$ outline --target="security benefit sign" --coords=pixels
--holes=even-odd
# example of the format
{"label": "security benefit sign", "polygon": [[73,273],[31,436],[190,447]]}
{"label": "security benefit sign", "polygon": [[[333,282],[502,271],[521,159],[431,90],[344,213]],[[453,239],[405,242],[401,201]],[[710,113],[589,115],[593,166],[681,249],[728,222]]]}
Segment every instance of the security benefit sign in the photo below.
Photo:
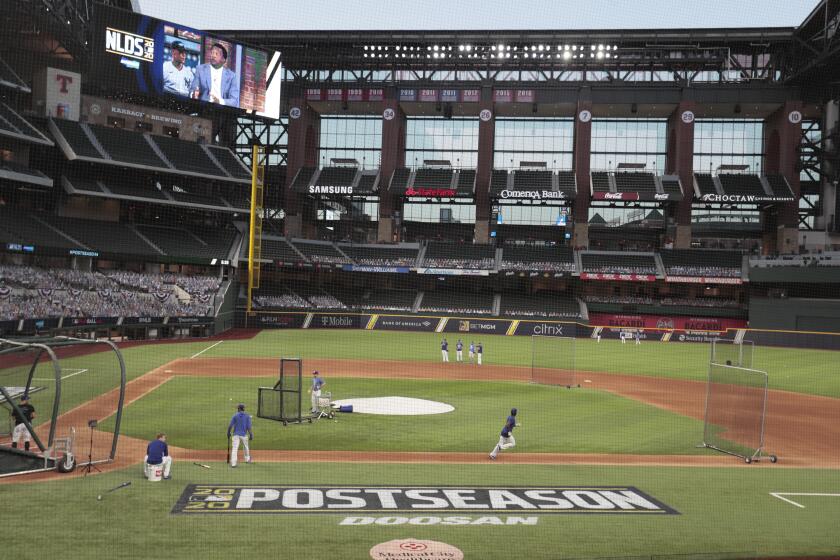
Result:
{"label": "security benefit sign", "polygon": [[304,513],[337,514],[467,514],[495,515],[500,514],[589,514],[642,514],[646,515],[679,514],[675,510],[633,486],[489,487],[419,486],[399,487],[370,486],[364,487],[261,485],[189,484],[172,510],[172,514],[297,514]]}

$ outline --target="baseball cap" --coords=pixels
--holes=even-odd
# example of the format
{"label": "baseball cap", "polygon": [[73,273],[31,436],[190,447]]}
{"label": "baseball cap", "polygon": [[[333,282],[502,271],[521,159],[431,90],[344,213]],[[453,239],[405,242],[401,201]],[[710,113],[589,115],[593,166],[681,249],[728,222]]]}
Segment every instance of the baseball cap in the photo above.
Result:
{"label": "baseball cap", "polygon": [[512,416],[516,416],[518,410],[516,409],[518,408],[512,408],[511,410],[511,414]]}
{"label": "baseball cap", "polygon": [[238,409],[241,410],[245,410],[245,404],[243,403],[239,403],[238,405]]}
{"label": "baseball cap", "polygon": [[29,399],[29,395],[27,394],[23,394],[20,398],[21,401],[28,401]]}
{"label": "baseball cap", "polygon": [[318,375],[320,373],[316,370],[315,370],[311,373],[314,375]]}
{"label": "baseball cap", "polygon": [[186,52],[186,49],[182,42],[178,41],[175,41],[171,43],[170,48],[173,50],[177,50],[181,52]]}

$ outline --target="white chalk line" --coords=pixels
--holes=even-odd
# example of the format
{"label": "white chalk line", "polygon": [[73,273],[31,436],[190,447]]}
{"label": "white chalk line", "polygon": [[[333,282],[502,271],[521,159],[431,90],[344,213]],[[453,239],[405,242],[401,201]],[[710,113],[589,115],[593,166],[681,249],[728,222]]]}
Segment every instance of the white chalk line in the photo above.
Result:
{"label": "white chalk line", "polygon": [[[80,374],[89,371],[88,369],[78,369],[72,373],[61,377],[61,381],[69,378]],[[33,381],[54,381],[54,378],[33,378]]]}
{"label": "white chalk line", "polygon": [[217,346],[223,342],[225,341],[220,341],[199,352],[190,357],[190,359],[196,358],[205,352]]}
{"label": "white chalk line", "polygon": [[840,494],[834,493],[802,493],[780,492],[770,492],[769,494],[774,497],[784,501],[793,505],[800,508],[805,509],[805,506],[793,500],[783,497],[786,496],[805,496],[828,497],[840,497]]}

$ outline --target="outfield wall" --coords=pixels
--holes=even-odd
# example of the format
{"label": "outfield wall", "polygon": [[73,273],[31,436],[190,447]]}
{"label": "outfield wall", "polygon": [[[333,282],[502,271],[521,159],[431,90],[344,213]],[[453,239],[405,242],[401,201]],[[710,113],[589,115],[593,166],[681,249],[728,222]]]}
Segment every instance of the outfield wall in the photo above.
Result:
{"label": "outfield wall", "polygon": [[255,313],[246,320],[245,313],[240,311],[237,316],[237,326],[251,328],[324,329],[360,329],[378,331],[428,332],[441,334],[529,336],[535,335],[550,336],[573,336],[579,338],[596,338],[618,340],[623,337],[635,337],[637,333],[641,341],[652,342],[681,342],[708,343],[715,339],[736,340],[747,340],[759,345],[815,349],[840,350],[840,333],[828,333],[751,329],[728,326],[719,331],[678,328],[670,328],[668,324],[655,327],[585,324],[569,321],[493,319],[431,316],[339,313],[273,312]]}

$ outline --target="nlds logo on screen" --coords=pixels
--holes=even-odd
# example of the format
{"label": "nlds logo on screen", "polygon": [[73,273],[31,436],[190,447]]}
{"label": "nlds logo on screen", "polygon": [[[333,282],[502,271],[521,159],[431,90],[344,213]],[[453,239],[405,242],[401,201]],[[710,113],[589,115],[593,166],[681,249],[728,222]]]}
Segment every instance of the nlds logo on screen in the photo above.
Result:
{"label": "nlds logo on screen", "polygon": [[106,41],[105,48],[107,52],[127,56],[143,61],[150,62],[154,61],[154,50],[155,44],[154,39],[111,28],[106,28]]}

